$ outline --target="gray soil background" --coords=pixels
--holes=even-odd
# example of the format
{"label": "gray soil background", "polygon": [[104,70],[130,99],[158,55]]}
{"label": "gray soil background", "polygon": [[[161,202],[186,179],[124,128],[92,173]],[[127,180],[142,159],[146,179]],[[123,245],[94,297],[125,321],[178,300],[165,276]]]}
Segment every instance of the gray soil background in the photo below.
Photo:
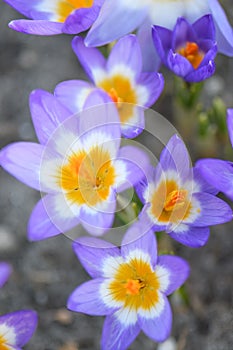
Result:
{"label": "gray soil background", "polygon": [[[0,314],[22,309],[35,309],[40,317],[37,331],[25,349],[42,350],[98,350],[103,321],[103,317],[92,317],[67,311],[65,307],[67,299],[73,289],[89,278],[80,265],[71,248],[71,241],[62,235],[40,242],[28,242],[27,237],[27,221],[33,207],[39,198],[39,194],[22,184],[0,169],[0,260],[10,262],[13,268],[13,272],[8,282],[0,291]],[[174,316],[172,335],[176,344],[176,350],[233,350],[233,311],[232,307],[233,295],[232,283],[233,267],[233,222],[211,228],[211,236],[207,245],[199,250],[184,247],[179,244],[172,245],[176,254],[188,259],[191,267],[191,273],[186,285],[189,302],[186,306],[177,294],[171,298]],[[0,6],[0,148],[14,141],[36,141],[31,121],[28,103],[28,96],[33,89],[44,89],[52,92],[59,82],[70,79],[87,79],[70,47],[71,36],[41,37],[27,36],[10,30],[6,25],[10,20],[21,17],[18,13],[1,1]],[[233,107],[233,60],[219,55],[217,59],[217,73],[208,83],[205,92],[207,101],[217,94],[222,96],[229,107]],[[129,348],[133,350],[145,349],[156,350],[158,346],[141,333],[136,341]],[[167,103],[161,100],[155,108],[168,118],[170,110]],[[232,3],[227,9],[232,8]]]}

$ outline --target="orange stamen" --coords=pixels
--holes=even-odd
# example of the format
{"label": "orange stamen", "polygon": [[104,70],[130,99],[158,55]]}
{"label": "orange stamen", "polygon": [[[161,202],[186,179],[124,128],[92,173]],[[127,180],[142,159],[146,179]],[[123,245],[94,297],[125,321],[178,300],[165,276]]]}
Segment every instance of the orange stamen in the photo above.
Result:
{"label": "orange stamen", "polygon": [[128,279],[124,286],[126,289],[126,294],[131,295],[135,295],[139,294],[140,289],[141,289],[145,286],[143,282],[137,279],[138,280]]}
{"label": "orange stamen", "polygon": [[184,205],[187,194],[187,191],[185,190],[175,190],[168,194],[168,195],[165,202],[164,209],[166,211],[171,211],[179,208],[183,206]]}
{"label": "orange stamen", "polygon": [[108,93],[110,97],[114,103],[119,103],[123,102],[123,99],[118,96],[117,91],[113,88],[112,87]]}
{"label": "orange stamen", "polygon": [[204,55],[204,53],[199,49],[198,45],[194,42],[187,42],[185,46],[181,48],[177,51],[180,55],[184,56],[192,65],[195,68],[193,69],[197,69],[201,63],[203,59]]}

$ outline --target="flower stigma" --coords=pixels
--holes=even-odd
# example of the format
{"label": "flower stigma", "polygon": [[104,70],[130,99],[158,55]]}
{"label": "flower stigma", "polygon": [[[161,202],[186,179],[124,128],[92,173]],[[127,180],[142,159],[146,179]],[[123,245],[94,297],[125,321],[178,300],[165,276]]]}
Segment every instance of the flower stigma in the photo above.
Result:
{"label": "flower stigma", "polygon": [[194,42],[187,42],[184,46],[177,50],[178,53],[184,57],[190,62],[194,69],[197,69],[201,63],[204,57],[204,53],[200,50],[199,46]]}
{"label": "flower stigma", "polygon": [[185,199],[187,195],[187,190],[173,190],[175,191],[171,191],[168,195],[165,202],[164,209],[165,211],[169,211],[176,210],[182,207],[185,203]]}

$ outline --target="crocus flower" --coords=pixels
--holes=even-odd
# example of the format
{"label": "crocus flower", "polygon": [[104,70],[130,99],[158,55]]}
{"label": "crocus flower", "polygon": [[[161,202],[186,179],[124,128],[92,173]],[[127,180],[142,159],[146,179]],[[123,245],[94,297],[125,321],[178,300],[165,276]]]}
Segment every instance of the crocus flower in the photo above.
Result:
{"label": "crocus flower", "polygon": [[67,305],[70,310],[91,315],[107,315],[103,328],[101,350],[125,350],[134,340],[141,330],[154,341],[162,342],[170,335],[172,319],[171,309],[167,297],[183,284],[189,273],[189,266],[182,258],[167,255],[157,256],[157,250],[155,236],[151,231],[142,236],[143,228],[137,222],[129,229],[124,238],[120,249],[110,243],[93,238],[83,237],[73,244],[73,248],[83,266],[93,279],[79,286],[69,297]]}
{"label": "crocus flower", "polygon": [[173,31],[163,27],[153,26],[152,33],[154,43],[162,62],[172,71],[177,75],[181,77],[188,82],[199,82],[206,79],[215,73],[215,68],[214,59],[217,53],[217,47],[215,39],[215,29],[212,17],[213,16],[207,15],[202,17],[192,24],[188,23],[184,18],[179,18],[177,21]]}
{"label": "crocus flower", "polygon": [[202,246],[207,242],[209,235],[209,226],[226,222],[232,219],[232,212],[230,207],[223,201],[215,196],[217,191],[203,179],[198,169],[190,167],[189,156],[184,144],[178,136],[174,135],[169,141],[167,145],[161,154],[160,161],[156,168],[152,168],[145,181],[141,182],[137,189],[141,199],[145,204],[139,218],[147,227],[151,227],[156,231],[166,231],[171,237],[185,245],[192,247],[198,247]]}
{"label": "crocus flower", "polygon": [[12,270],[10,265],[9,264],[4,262],[0,262],[0,288],[5,284],[9,277],[11,273],[11,269]]}
{"label": "crocus flower", "polygon": [[[70,117],[70,112],[51,94],[45,91],[37,90],[32,93],[30,99],[30,106],[35,130],[40,143],[22,142],[14,143],[1,150],[0,157],[0,163],[8,172],[27,185],[48,194],[39,201],[33,211],[29,223],[29,240],[40,240],[67,231],[80,223],[84,226],[87,231],[95,235],[102,234],[112,226],[115,210],[117,194],[137,183],[143,175],[143,170],[150,161],[143,151],[130,145],[120,148],[121,136],[119,117],[114,103],[105,104],[105,94],[101,95],[101,91],[94,91],[88,98],[84,107],[85,111],[77,116]],[[97,107],[94,105],[103,103]]]}
{"label": "crocus flower", "polygon": [[78,112],[82,105],[81,101],[95,86],[106,92],[110,100],[116,103],[119,112],[122,128],[122,132],[125,137],[135,137],[144,129],[144,112],[142,107],[149,107],[157,100],[163,89],[164,84],[164,80],[161,74],[157,73],[142,73],[142,56],[140,47],[136,35],[128,35],[117,42],[113,48],[107,61],[97,48],[88,48],[84,45],[82,37],[75,37],[72,43],[73,49],[87,74],[93,83],[91,84],[78,80],[65,81],[59,84],[55,90],[55,95],[74,113]]}
{"label": "crocus flower", "polygon": [[138,28],[137,34],[142,48],[144,63],[144,69],[149,70],[156,70],[159,66],[159,61],[151,37],[151,25],[157,25],[172,29],[179,17],[185,17],[188,21],[193,22],[202,16],[208,14],[212,14],[216,30],[216,35],[219,52],[223,53],[229,56],[233,56],[233,33],[232,28],[227,19],[225,12],[217,0],[156,0],[118,0],[117,2],[113,0],[105,0],[99,15],[90,30],[84,43],[88,46],[97,46],[105,44],[114,40]]}
{"label": "crocus flower", "polygon": [[[233,201],[233,162],[219,159],[208,159],[201,159],[196,163],[196,167],[197,167],[204,178],[209,183],[219,191],[223,192],[227,196]],[[227,109],[227,123],[230,140],[233,148],[233,109]]]}
{"label": "crocus flower", "polygon": [[22,0],[3,0],[6,2],[22,14],[31,20],[25,19],[15,20],[9,23],[9,27],[17,31],[28,34],[43,35],[52,35],[64,33],[71,34],[77,34],[88,29],[96,19],[104,0],[38,0],[34,1]]}
{"label": "crocus flower", "polygon": [[30,339],[35,331],[37,324],[37,315],[35,311],[29,310],[21,310],[23,311],[18,311],[7,314],[0,316],[0,349],[5,350],[10,350],[15,349],[20,350]]}

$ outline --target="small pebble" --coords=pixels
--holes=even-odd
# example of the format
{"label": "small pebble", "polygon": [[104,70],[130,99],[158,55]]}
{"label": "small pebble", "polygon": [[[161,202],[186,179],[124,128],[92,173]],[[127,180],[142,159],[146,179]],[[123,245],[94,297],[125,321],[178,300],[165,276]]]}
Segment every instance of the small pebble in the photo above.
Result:
{"label": "small pebble", "polygon": [[0,225],[0,252],[2,253],[11,251],[17,248],[17,241],[14,235],[13,234],[6,226]]}
{"label": "small pebble", "polygon": [[176,342],[174,338],[170,338],[168,339],[164,342],[158,345],[157,350],[177,350],[177,346]]}

